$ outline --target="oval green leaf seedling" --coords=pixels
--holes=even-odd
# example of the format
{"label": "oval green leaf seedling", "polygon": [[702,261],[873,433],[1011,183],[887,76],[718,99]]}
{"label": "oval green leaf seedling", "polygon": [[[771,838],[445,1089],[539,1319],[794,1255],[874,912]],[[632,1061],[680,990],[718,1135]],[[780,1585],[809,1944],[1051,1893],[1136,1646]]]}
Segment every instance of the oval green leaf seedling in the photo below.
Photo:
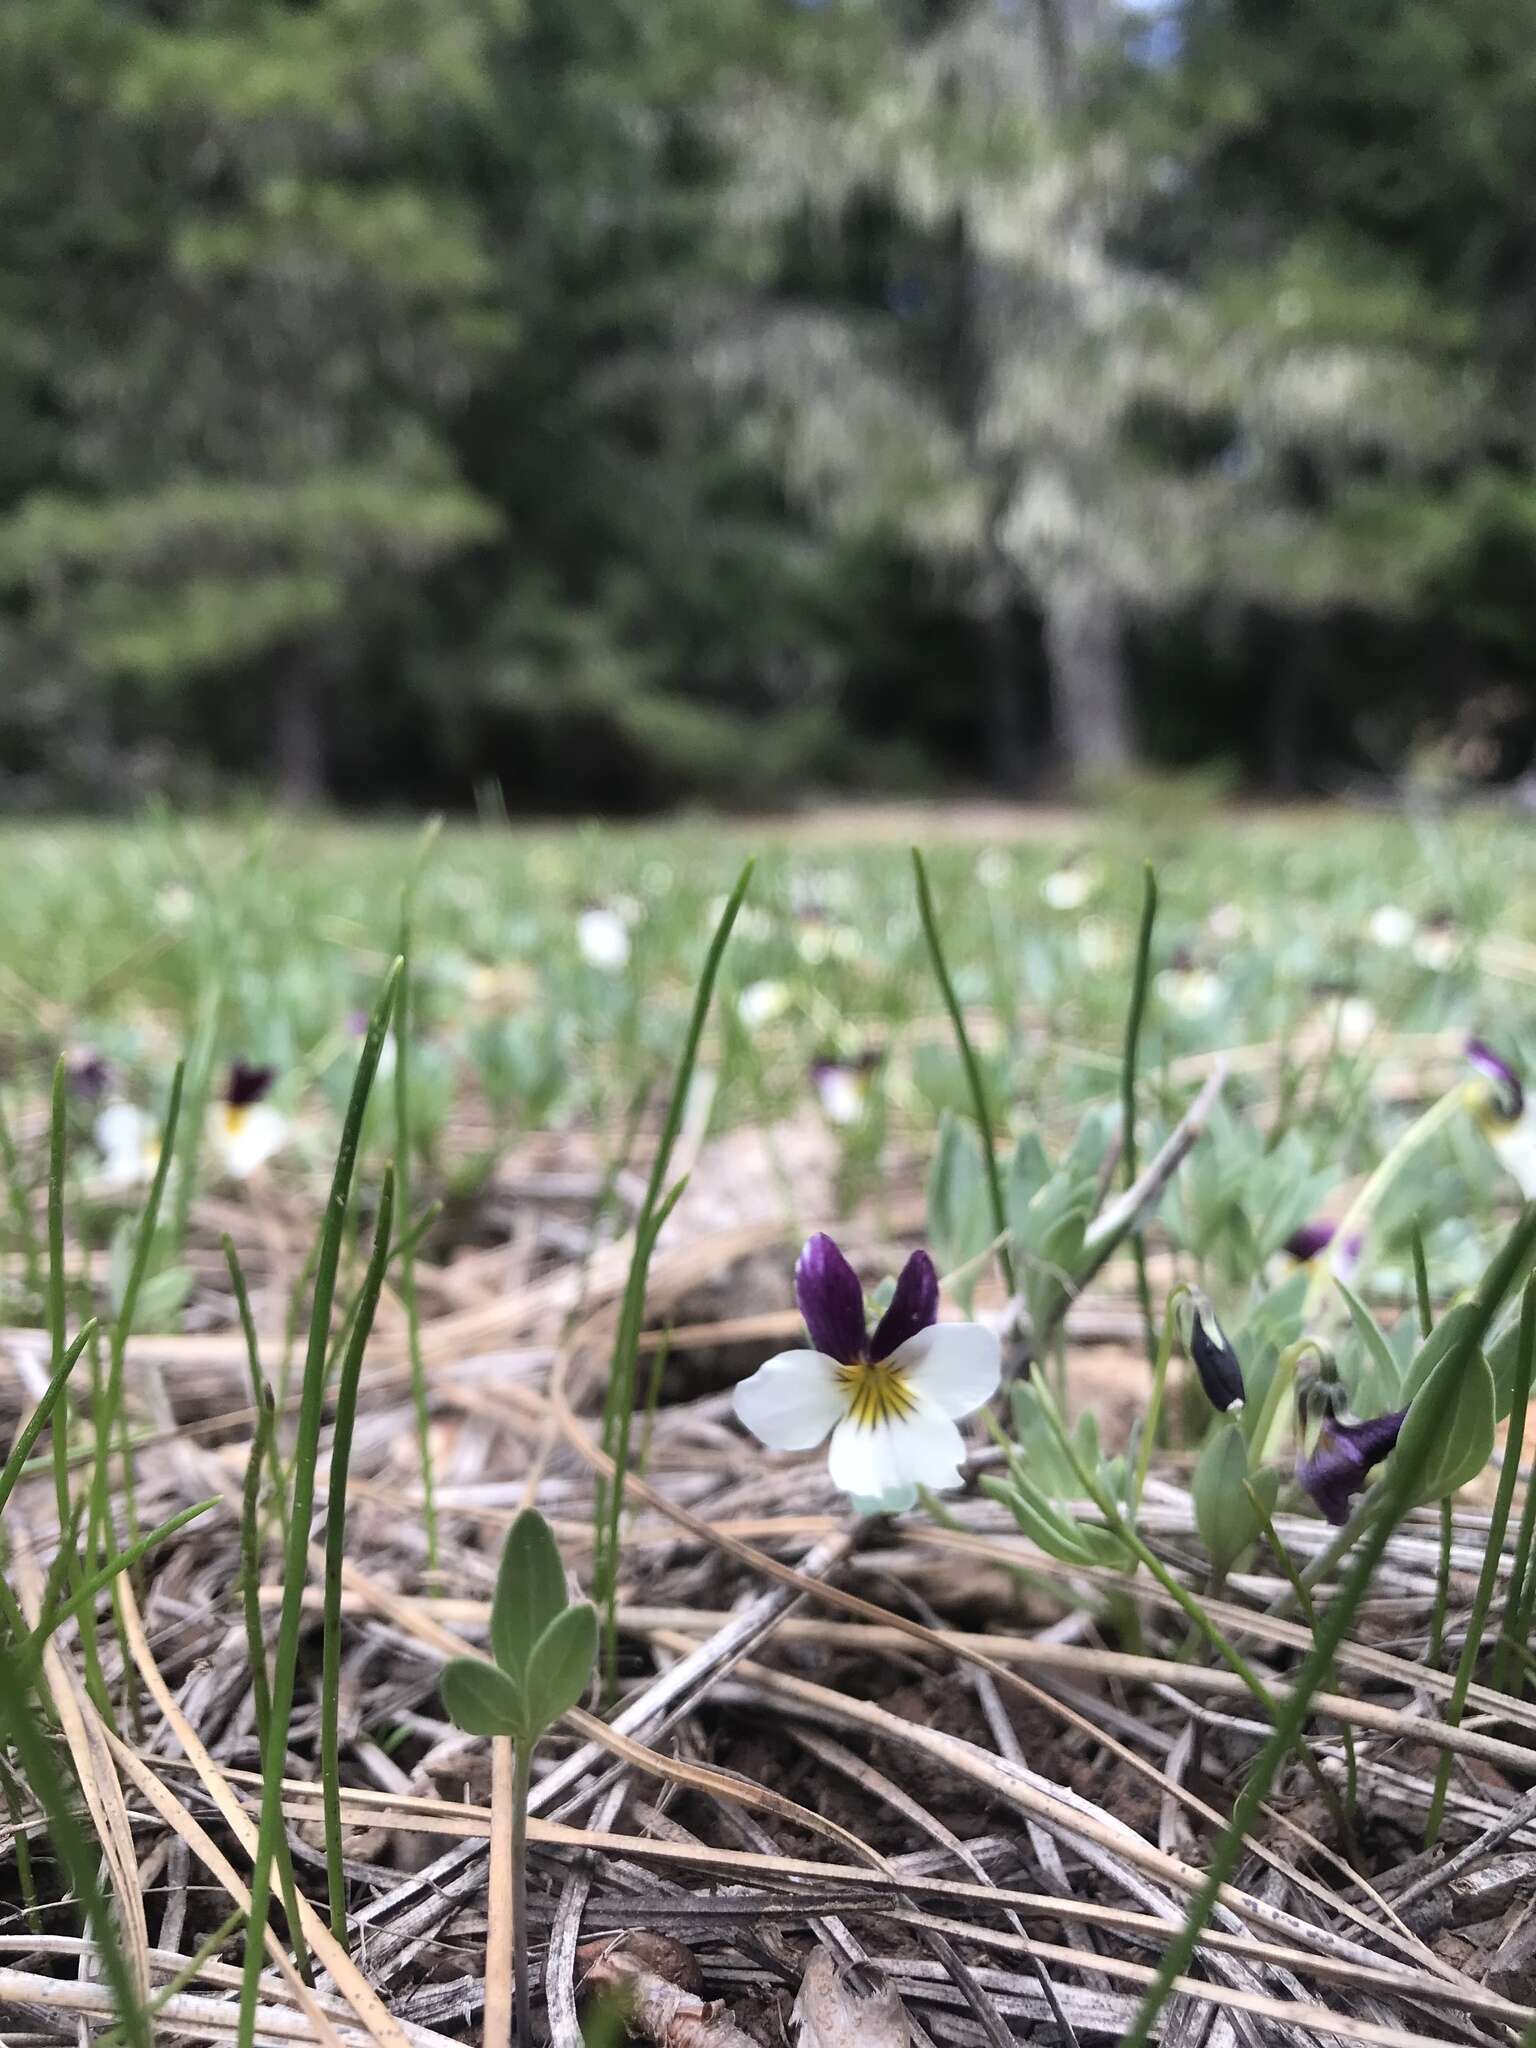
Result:
{"label": "oval green leaf seedling", "polygon": [[534,1509],[525,1509],[514,1520],[504,1545],[492,1607],[490,1633],[494,1663],[477,1658],[452,1659],[441,1676],[442,1697],[451,1719],[468,1733],[510,1739],[529,1752],[547,1730],[579,1701],[591,1677],[597,1650],[596,1611],[589,1602],[571,1602],[559,1550],[546,1520]]}
{"label": "oval green leaf seedling", "polygon": [[530,1508],[519,1513],[508,1532],[497,1577],[490,1624],[491,1647],[497,1663],[513,1677],[525,1678],[533,1647],[552,1621],[570,1605],[563,1564],[552,1532],[539,1511]]}
{"label": "oval green leaf seedling", "polygon": [[472,1735],[523,1740],[530,1719],[522,1690],[507,1674],[494,1665],[477,1657],[461,1657],[448,1662],[440,1676],[440,1691],[449,1716],[459,1728]]}
{"label": "oval green leaf seedling", "polygon": [[567,1607],[541,1634],[530,1658],[527,1686],[530,1716],[541,1733],[579,1702],[588,1685],[596,1658],[598,1640],[596,1610],[588,1601]]}

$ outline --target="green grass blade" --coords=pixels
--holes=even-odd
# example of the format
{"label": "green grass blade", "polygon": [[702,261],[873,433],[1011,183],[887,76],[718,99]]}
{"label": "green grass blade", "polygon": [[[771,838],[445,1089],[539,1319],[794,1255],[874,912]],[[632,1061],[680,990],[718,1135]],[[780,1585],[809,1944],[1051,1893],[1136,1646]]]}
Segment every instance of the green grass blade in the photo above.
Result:
{"label": "green grass blade", "polygon": [[754,862],[746,862],[722,911],[705,959],[670,1100],[635,1229],[635,1244],[627,1278],[605,1402],[602,1441],[615,1469],[600,1498],[594,1562],[594,1593],[605,1618],[605,1689],[611,1689],[614,1674],[607,1648],[616,1638],[617,1552],[625,1482],[629,1459],[639,1339],[648,1269],[657,1233],[682,1189],[676,1187],[663,1205],[662,1197],[725,947],[751,882]]}
{"label": "green grass blade", "polygon": [[47,1386],[32,1414],[19,1432],[0,1475],[0,1516],[2,1516],[16,1485],[26,1469],[30,1453],[62,1397],[69,1377],[99,1326],[94,1319],[82,1327],[51,1376]]}
{"label": "green grass blade", "polygon": [[0,1641],[0,1730],[17,1757],[23,1778],[46,1818],[50,1839],[75,1896],[81,1903],[127,2040],[136,2048],[151,2048],[150,2029],[122,1950],[110,1904],[97,1878],[98,1857],[76,1817],[53,1752],[32,1711],[24,1663],[12,1647]]}
{"label": "green grass blade", "polygon": [[1006,1205],[996,1150],[996,1141],[981,1071],[944,956],[926,865],[921,851],[914,846],[911,851],[921,921],[933,969],[951,1022],[966,1077],[981,1141],[995,1236],[999,1239],[997,1257],[1010,1297],[1017,1291],[1009,1242]]}
{"label": "green grass blade", "polygon": [[[64,1243],[64,1212],[66,1156],[66,1060],[61,1054],[54,1068],[51,1100],[47,1227],[48,1256],[47,1309],[51,1361],[50,1379],[60,1378],[65,1356],[66,1281]],[[56,1506],[61,1532],[69,1520],[69,1407],[67,1391],[61,1386],[52,1437]]]}
{"label": "green grass blade", "polygon": [[[398,1205],[402,1217],[410,1214],[413,1166],[413,1132],[410,1108],[410,1076],[412,1059],[413,991],[411,952],[416,892],[423,871],[442,826],[442,818],[433,818],[425,828],[402,894],[399,937],[400,977],[396,1001],[394,1033],[396,1052],[394,1076],[395,1166]],[[430,1430],[430,1401],[421,1342],[420,1321],[415,1274],[414,1242],[402,1243],[399,1253],[399,1289],[406,1317],[411,1388],[421,1474],[427,1571],[435,1577],[438,1571],[438,1528]]]}
{"label": "green grass blade", "polygon": [[292,1469],[293,1485],[284,1575],[284,1595],[274,1656],[270,1725],[264,1758],[263,1785],[238,2023],[238,2048],[252,2048],[260,1980],[263,1937],[270,1899],[273,1862],[283,1825],[281,1782],[294,1699],[309,1535],[314,1502],[314,1477],[322,1421],[329,1332],[341,1249],[362,1127],[394,1001],[400,966],[394,962],[370,1021],[344,1123],[316,1264],[309,1333]]}
{"label": "green grass blade", "polygon": [[342,1589],[346,1526],[346,1488],[361,1369],[390,1255],[390,1238],[396,1199],[394,1170],[386,1168],[363,1295],[337,1386],[327,1497],[324,1587],[320,1762],[331,1930],[344,1948],[347,1944],[346,1890],[343,1860],[339,1758],[339,1698],[341,1677]]}
{"label": "green grass blade", "polygon": [[41,1253],[34,1225],[27,1187],[22,1176],[20,1156],[0,1096],[0,1162],[5,1174],[8,1199],[22,1253],[26,1289],[32,1300],[41,1300],[43,1296]]}
{"label": "green grass blade", "polygon": [[[1140,1040],[1149,983],[1152,939],[1158,904],[1158,892],[1155,873],[1149,861],[1144,867],[1144,893],[1121,1070],[1122,1150],[1125,1186],[1134,1187],[1138,1170],[1136,1130],[1136,1085]],[[1131,1234],[1139,1305],[1141,1310],[1148,1358],[1154,1365],[1158,1354],[1158,1333],[1148,1281],[1144,1233],[1139,1228]]]}
{"label": "green grass blade", "polygon": [[182,1510],[110,1558],[82,1581],[66,1602],[45,1608],[41,1619],[28,1638],[25,1648],[29,1657],[39,1657],[49,1637],[66,1622],[79,1616],[122,1571],[131,1569],[152,1549],[192,1521],[220,1504],[219,1497],[211,1497]]}
{"label": "green grass blade", "polygon": [[[243,1269],[232,1237],[224,1232],[221,1240],[246,1350],[253,1405],[258,1415],[258,1430],[263,1442],[263,1455],[271,1468],[272,1496],[283,1542],[287,1542],[288,1524],[284,1499],[285,1478],[276,1433],[275,1404],[262,1372],[259,1344]],[[265,1429],[260,1428],[263,1416],[267,1419]]]}
{"label": "green grass blade", "polygon": [[[1484,1626],[1493,1596],[1517,1475],[1536,1354],[1536,1279],[1534,1275],[1523,1292],[1515,1381],[1503,1461],[1481,1569],[1445,1719],[1449,1726],[1459,1726],[1476,1664]],[[1451,1751],[1442,1751],[1423,1843],[1426,1850],[1434,1846],[1442,1821],[1452,1766]]]}
{"label": "green grass blade", "polygon": [[[270,1389],[258,1378],[256,1401],[258,1419],[249,1454],[242,1493],[240,1589],[252,1692],[253,1716],[259,1753],[265,1755],[270,1724],[271,1702],[260,1602],[261,1564],[260,1497],[261,1470],[275,1440],[276,1414]],[[306,1984],[313,1981],[312,1968],[303,1932],[290,1847],[285,1833],[280,1833],[277,1844],[278,1877],[297,1967]],[[277,1467],[277,1483],[281,1484],[281,1468]]]}

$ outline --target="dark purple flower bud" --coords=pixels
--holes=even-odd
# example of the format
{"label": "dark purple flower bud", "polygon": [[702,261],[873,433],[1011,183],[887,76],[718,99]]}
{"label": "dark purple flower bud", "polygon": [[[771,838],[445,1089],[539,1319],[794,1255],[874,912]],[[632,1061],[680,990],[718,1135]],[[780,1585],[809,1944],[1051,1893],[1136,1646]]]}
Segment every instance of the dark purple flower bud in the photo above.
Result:
{"label": "dark purple flower bud", "polygon": [[908,1339],[937,1322],[939,1302],[938,1277],[931,1258],[925,1250],[919,1249],[911,1253],[899,1276],[890,1302],[876,1328],[870,1344],[870,1358],[877,1362],[890,1356]]}
{"label": "dark purple flower bud", "polygon": [[227,1106],[232,1109],[247,1108],[263,1100],[269,1091],[275,1078],[275,1069],[270,1066],[255,1066],[240,1059],[231,1063],[224,1098]]}
{"label": "dark purple flower bud", "polygon": [[1207,1397],[1218,1413],[1234,1413],[1243,1409],[1245,1389],[1239,1360],[1217,1319],[1209,1299],[1198,1290],[1190,1288],[1181,1299],[1179,1311],[1185,1350],[1199,1377]]}
{"label": "dark purple flower bud", "polygon": [[1465,1055],[1470,1064],[1492,1086],[1495,1113],[1503,1122],[1514,1123],[1521,1117],[1524,1104],[1523,1086],[1515,1070],[1483,1040],[1473,1038],[1466,1044]]}
{"label": "dark purple flower bud", "polygon": [[112,1069],[105,1056],[93,1047],[86,1046],[74,1049],[66,1057],[66,1085],[71,1096],[88,1103],[98,1103],[107,1091],[111,1079]]}
{"label": "dark purple flower bud", "polygon": [[1336,1233],[1337,1223],[1331,1219],[1318,1218],[1304,1223],[1287,1238],[1283,1248],[1290,1256],[1301,1262],[1309,1261],[1331,1244]]}
{"label": "dark purple flower bud", "polygon": [[1363,1487],[1372,1468],[1393,1451],[1408,1411],[1404,1409],[1362,1421],[1327,1415],[1317,1428],[1310,1453],[1298,1447],[1295,1468],[1296,1483],[1310,1496],[1331,1525],[1343,1526],[1349,1519],[1351,1497]]}
{"label": "dark purple flower bud", "polygon": [[864,1296],[857,1274],[830,1236],[820,1232],[806,1241],[795,1268],[796,1299],[813,1347],[841,1363],[850,1364],[867,1357],[867,1335]]}

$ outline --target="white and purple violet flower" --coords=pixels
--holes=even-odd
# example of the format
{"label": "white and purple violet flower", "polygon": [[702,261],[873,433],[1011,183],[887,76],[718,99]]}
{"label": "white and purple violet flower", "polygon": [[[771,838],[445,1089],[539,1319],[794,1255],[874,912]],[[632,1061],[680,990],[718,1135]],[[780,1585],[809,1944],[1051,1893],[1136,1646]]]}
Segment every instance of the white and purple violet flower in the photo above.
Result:
{"label": "white and purple violet flower", "polygon": [[249,1178],[284,1146],[289,1134],[289,1120],[266,1100],[276,1076],[274,1068],[237,1059],[231,1063],[223,1095],[214,1112],[213,1134],[223,1170],[231,1178]]}
{"label": "white and purple violet flower", "polygon": [[831,1237],[820,1232],[805,1244],[795,1269],[796,1298],[813,1347],[779,1353],[736,1387],[734,1401],[737,1416],[768,1448],[779,1451],[811,1450],[830,1435],[829,1476],[865,1512],[900,1512],[914,1503],[919,1486],[938,1489],[959,1485],[965,1448],[957,1422],[980,1408],[996,1390],[1000,1375],[1000,1344],[995,1332],[973,1322],[939,1323],[939,1283],[931,1258],[921,1249],[910,1254],[888,1306],[870,1333],[861,1282]]}
{"label": "white and purple violet flower", "polygon": [[1476,1121],[1499,1160],[1528,1198],[1536,1194],[1536,1114],[1528,1101],[1519,1075],[1512,1065],[1484,1040],[1473,1038],[1465,1046],[1465,1057],[1479,1079],[1470,1085],[1474,1091],[1472,1105]]}

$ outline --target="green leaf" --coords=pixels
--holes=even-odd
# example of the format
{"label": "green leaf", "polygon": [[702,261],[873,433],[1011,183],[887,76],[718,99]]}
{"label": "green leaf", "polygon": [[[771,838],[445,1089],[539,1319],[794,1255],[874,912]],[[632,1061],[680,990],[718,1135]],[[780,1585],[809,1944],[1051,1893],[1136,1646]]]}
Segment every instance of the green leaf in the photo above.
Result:
{"label": "green leaf", "polygon": [[1345,1282],[1334,1275],[1334,1283],[1347,1304],[1356,1330],[1375,1365],[1383,1388],[1390,1397],[1400,1384],[1399,1368],[1386,1336],[1369,1308]]}
{"label": "green leaf", "polygon": [[549,1624],[533,1647],[528,1668],[528,1697],[532,1731],[536,1738],[580,1701],[591,1678],[597,1652],[597,1615],[592,1603],[582,1602],[568,1607]]}
{"label": "green leaf", "polygon": [[[927,1189],[928,1238],[941,1270],[951,1273],[983,1253],[994,1237],[989,1190],[979,1143],[973,1131],[947,1111],[941,1119],[939,1140]],[[975,1281],[961,1281],[954,1290],[963,1308],[969,1311]]]}
{"label": "green leaf", "polygon": [[1008,1179],[1006,1196],[1010,1233],[1016,1241],[1023,1236],[1027,1208],[1050,1177],[1050,1165],[1038,1134],[1031,1130],[1021,1135],[1017,1143]]}
{"label": "green leaf", "polygon": [[[1244,1488],[1249,1479],[1248,1446],[1236,1420],[1220,1424],[1207,1441],[1196,1464],[1192,1492],[1197,1527],[1214,1569],[1224,1574],[1261,1533],[1262,1525]],[[1271,1512],[1278,1490],[1278,1473],[1272,1470],[1255,1473],[1252,1484]]]}
{"label": "green leaf", "polygon": [[506,1538],[492,1606],[490,1635],[493,1654],[503,1671],[524,1680],[534,1646],[545,1630],[570,1605],[565,1575],[557,1544],[542,1514],[529,1507],[518,1514]]}
{"label": "green leaf", "polygon": [[1448,1354],[1454,1351],[1475,1311],[1475,1305],[1468,1301],[1459,1303],[1448,1311],[1423,1340],[1409,1365],[1403,1384],[1405,1402],[1412,1403]]}
{"label": "green leaf", "polygon": [[1079,1488],[1071,1463],[1043,1412],[1037,1392],[1028,1380],[1016,1380],[1010,1391],[1015,1436],[1030,1473],[1045,1493],[1057,1499],[1070,1499]]}
{"label": "green leaf", "polygon": [[1084,1240],[1090,1217],[1087,1208],[1073,1208],[1056,1217],[1033,1248],[1020,1251],[1025,1299],[1036,1342],[1046,1343],[1070,1304],[1077,1276],[1085,1265]]}
{"label": "green leaf", "polygon": [[533,1733],[523,1690],[509,1675],[483,1659],[462,1656],[447,1663],[440,1676],[440,1691],[448,1716],[459,1728],[472,1735],[528,1740]]}
{"label": "green leaf", "polygon": [[[1450,1409],[1431,1444],[1418,1497],[1421,1504],[1446,1498],[1481,1473],[1493,1451],[1497,1428],[1495,1387],[1491,1370],[1481,1353],[1475,1353],[1458,1369],[1454,1356],[1438,1360],[1434,1380],[1438,1381],[1443,1370],[1457,1370],[1458,1378]],[[1403,1444],[1409,1442],[1415,1416],[1433,1412],[1436,1402],[1426,1388],[1411,1406],[1399,1442],[1399,1454]]]}
{"label": "green leaf", "polygon": [[1065,1563],[1086,1565],[1094,1561],[1080,1531],[1037,1491],[1016,1480],[1011,1483],[986,1474],[981,1481],[983,1490],[1010,1511],[1020,1529],[1039,1549]]}

